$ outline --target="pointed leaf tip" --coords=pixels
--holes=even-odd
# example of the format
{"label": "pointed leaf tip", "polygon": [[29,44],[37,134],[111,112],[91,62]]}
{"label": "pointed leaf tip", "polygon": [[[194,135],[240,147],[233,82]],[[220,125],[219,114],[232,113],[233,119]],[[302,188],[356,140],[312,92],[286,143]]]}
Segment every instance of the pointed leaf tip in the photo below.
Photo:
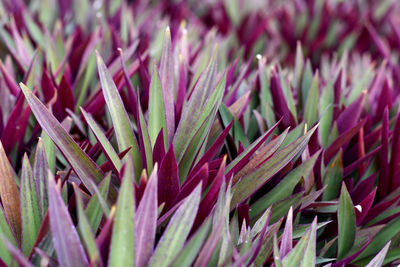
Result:
{"label": "pointed leaf tip", "polygon": [[341,259],[345,257],[345,256],[350,250],[353,246],[355,238],[356,226],[356,219],[355,215],[354,206],[351,199],[346,187],[345,183],[343,181],[342,186],[341,193],[339,201],[338,214],[338,258]]}
{"label": "pointed leaf tip", "polygon": [[48,179],[49,211],[50,226],[55,250],[57,255],[58,261],[61,266],[81,267],[87,266],[88,262],[84,251],[77,232],[62,198],[58,187],[51,172],[49,170]]}
{"label": "pointed leaf tip", "polygon": [[20,83],[21,88],[29,105],[37,120],[43,129],[56,145],[65,157],[78,176],[91,193],[94,194],[95,190],[93,182],[99,183],[103,178],[103,174],[99,167],[93,161],[79,146],[68,133],[61,124],[39,99],[33,94],[31,90],[22,83]]}

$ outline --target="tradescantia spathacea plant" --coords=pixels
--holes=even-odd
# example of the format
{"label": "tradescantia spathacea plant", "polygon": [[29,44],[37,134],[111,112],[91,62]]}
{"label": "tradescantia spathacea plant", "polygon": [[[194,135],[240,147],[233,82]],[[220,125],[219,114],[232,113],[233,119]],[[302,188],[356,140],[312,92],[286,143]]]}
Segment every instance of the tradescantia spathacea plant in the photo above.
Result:
{"label": "tradescantia spathacea plant", "polygon": [[0,8],[0,266],[350,266],[394,266],[400,263],[400,140],[399,89],[400,5],[395,1],[335,1],[331,0],[265,1],[132,1],[15,1],[1,0]]}

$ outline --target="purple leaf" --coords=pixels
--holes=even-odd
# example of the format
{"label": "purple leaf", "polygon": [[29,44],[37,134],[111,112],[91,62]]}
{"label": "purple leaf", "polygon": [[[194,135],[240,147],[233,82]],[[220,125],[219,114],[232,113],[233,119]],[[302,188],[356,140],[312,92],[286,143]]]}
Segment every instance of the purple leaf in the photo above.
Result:
{"label": "purple leaf", "polygon": [[155,164],[153,171],[150,177],[145,190],[138,207],[136,214],[136,239],[135,252],[136,256],[135,261],[135,266],[141,267],[146,265],[151,256],[155,240],[156,231],[157,223],[157,206],[157,184],[158,180],[157,173],[157,164]]}
{"label": "purple leaf", "polygon": [[293,209],[294,208],[290,207],[286,220],[284,231],[283,231],[281,243],[279,253],[280,258],[283,259],[292,249],[292,243],[293,221]]}
{"label": "purple leaf", "polygon": [[343,169],[343,177],[347,177],[349,175],[355,170],[359,167],[362,167],[362,164],[370,158],[377,154],[381,150],[381,146],[378,146],[377,148],[361,157],[360,157],[355,161]]}
{"label": "purple leaf", "polygon": [[288,107],[287,102],[283,93],[283,92],[279,75],[276,73],[274,73],[271,78],[271,86],[270,88],[273,101],[275,110],[278,118],[282,118],[282,124],[284,128],[291,126],[291,127],[295,127],[296,123],[292,113],[291,112]]}
{"label": "purple leaf", "polygon": [[378,93],[381,89],[383,85],[384,80],[386,76],[387,70],[386,66],[387,64],[387,60],[383,60],[380,67],[375,76],[373,81],[368,89],[368,95],[369,101],[371,108],[371,110],[376,110],[376,106],[378,103],[376,99]]}
{"label": "purple leaf", "polygon": [[204,197],[200,204],[199,210],[195,221],[193,227],[192,232],[198,228],[204,220],[209,214],[212,208],[213,208],[222,184],[225,178],[224,174],[225,170],[227,156],[225,156],[215,177],[207,193]]}
{"label": "purple leaf", "polygon": [[369,238],[367,242],[359,249],[354,253],[351,255],[350,255],[343,259],[332,264],[331,267],[342,267],[349,263],[359,256],[368,246],[371,243],[372,239],[373,238]]}
{"label": "purple leaf", "polygon": [[359,226],[361,225],[365,217],[368,213],[374,201],[376,193],[376,187],[368,196],[357,205],[355,207],[356,221],[356,225]]}
{"label": "purple leaf", "polygon": [[388,160],[389,152],[389,120],[388,107],[386,107],[383,114],[381,136],[381,148],[379,156],[379,167],[380,171],[379,176],[379,180],[378,193],[379,199],[383,199],[389,192],[389,158]]}
{"label": "purple leaf", "polygon": [[188,175],[188,177],[190,177],[198,171],[205,163],[209,162],[217,156],[217,155],[220,151],[222,146],[224,143],[226,137],[229,133],[234,121],[232,120],[230,124],[226,127],[213,143],[207,151],[200,159],[192,169]]}
{"label": "purple leaf", "polygon": [[257,154],[251,158],[247,164],[240,170],[236,173],[232,179],[232,184],[235,185],[242,177],[247,175],[252,172],[259,167],[275,153],[282,144],[286,137],[288,133],[289,129],[287,128],[282,134],[277,137],[273,139],[267,144],[259,150]]}
{"label": "purple leaf", "polygon": [[4,237],[1,237],[2,241],[6,246],[8,250],[17,264],[21,267],[32,267],[35,266],[31,264],[27,258],[25,258],[21,251],[17,248],[8,240]]}
{"label": "purple leaf", "polygon": [[173,202],[177,196],[180,190],[179,178],[178,171],[178,165],[176,160],[175,155],[173,144],[171,144],[169,148],[167,153],[161,163],[158,175],[158,204],[165,203],[165,209],[168,209]]}
{"label": "purple leaf", "polygon": [[241,168],[247,164],[251,156],[262,146],[265,141],[274,131],[279,124],[281,120],[279,120],[275,125],[260,137],[248,147],[231,162],[226,168],[226,176],[229,177],[233,174],[240,170]]}
{"label": "purple leaf", "polygon": [[5,68],[2,62],[0,60],[0,70],[2,74],[2,76],[9,90],[12,95],[17,96],[20,92],[20,90],[15,81],[9,74]]}
{"label": "purple leaf", "polygon": [[400,185],[400,167],[399,169],[400,163],[400,112],[397,116],[396,122],[394,126],[393,134],[393,138],[391,152],[391,159],[389,169],[389,182],[390,180],[389,190],[390,192],[396,190]]}
{"label": "purple leaf", "polygon": [[160,76],[161,82],[164,101],[166,119],[167,135],[167,139],[168,143],[172,142],[173,137],[175,130],[174,100],[174,61],[172,52],[171,41],[171,33],[169,27],[167,27],[165,32],[162,51],[162,55],[160,61]]}
{"label": "purple leaf", "polygon": [[389,85],[389,82],[387,78],[386,77],[378,102],[378,104],[376,112],[376,121],[380,121],[383,117],[384,120],[384,113],[386,108],[390,109],[392,106],[392,97]]}
{"label": "purple leaf", "polygon": [[390,55],[390,48],[385,44],[380,36],[371,23],[367,21],[365,24],[365,26],[369,32],[379,51],[382,54],[383,58],[388,58]]}
{"label": "purple leaf", "polygon": [[354,127],[359,119],[363,106],[364,100],[366,96],[367,92],[363,91],[359,97],[340,114],[337,120],[337,124],[339,132],[339,134],[343,134],[346,130]]}
{"label": "purple leaf", "polygon": [[74,110],[75,106],[75,101],[71,86],[67,80],[67,78],[63,74],[58,90],[57,101],[56,105],[58,105],[64,118],[67,114],[66,109]]}
{"label": "purple leaf", "polygon": [[67,208],[60,194],[59,188],[56,184],[52,175],[49,170],[48,179],[49,215],[51,232],[52,234],[54,247],[57,254],[59,264],[63,266],[79,267],[79,265],[83,267],[88,265],[88,261],[87,259],[81,243],[75,227],[72,221]]}
{"label": "purple leaf", "polygon": [[231,205],[231,209],[235,209],[236,205],[248,198],[252,195],[264,184],[270,179],[287,164],[295,158],[306,146],[312,134],[314,133],[318,126],[318,124],[303,136],[299,138],[293,142],[283,149],[276,153],[274,157],[272,157],[264,163],[257,169],[255,171],[244,177],[232,188],[233,194]]}
{"label": "purple leaf", "polygon": [[326,166],[335,155],[336,155],[340,148],[344,148],[346,146],[353,136],[355,136],[363,126],[367,120],[363,119],[365,120],[360,121],[357,125],[346,131],[342,134],[325,150],[324,155],[324,163]]}
{"label": "purple leaf", "polygon": [[22,94],[21,93],[19,97],[18,97],[16,102],[9,115],[1,136],[1,141],[3,144],[4,150],[8,153],[6,154],[10,153],[17,141],[17,139],[15,135],[20,116],[23,111],[24,102],[24,98]]}
{"label": "purple leaf", "polygon": [[372,190],[377,174],[375,173],[368,177],[363,180],[356,185],[353,189],[351,193],[351,197],[354,202],[354,203],[358,203],[362,201]]}
{"label": "purple leaf", "polygon": [[368,222],[376,217],[380,214],[382,213],[390,207],[400,199],[400,195],[398,195],[390,200],[382,201],[377,204],[369,211],[364,220],[365,223]]}
{"label": "purple leaf", "polygon": [[186,96],[187,78],[187,68],[186,64],[182,61],[181,60],[179,67],[179,78],[177,92],[175,107],[175,121],[179,121],[181,116],[182,108],[187,95]]}
{"label": "purple leaf", "polygon": [[182,186],[176,199],[173,203],[176,203],[180,201],[189,195],[196,187],[201,181],[203,186],[202,189],[204,190],[206,187],[208,182],[209,176],[209,167],[208,163],[205,163],[198,171],[191,176],[187,178]]}
{"label": "purple leaf", "polygon": [[219,240],[220,240],[222,234],[223,234],[222,230],[224,225],[224,222],[225,218],[223,217],[218,221],[217,225],[213,227],[213,230],[205,243],[200,251],[196,261],[194,264],[194,267],[204,267],[208,266],[210,258],[214,252]]}
{"label": "purple leaf", "polygon": [[39,100],[25,85],[21,83],[20,86],[36,118],[42,127],[57,146],[71,165],[75,172],[92,194],[94,194],[95,190],[93,186],[93,182],[99,183],[103,177],[103,175],[100,169],[91,159],[78,145],[66,131],[63,127],[57,120]]}
{"label": "purple leaf", "polygon": [[165,151],[164,138],[163,129],[161,129],[156,139],[153,149],[153,157],[154,163],[162,164],[161,163],[161,161],[164,159],[165,155]]}

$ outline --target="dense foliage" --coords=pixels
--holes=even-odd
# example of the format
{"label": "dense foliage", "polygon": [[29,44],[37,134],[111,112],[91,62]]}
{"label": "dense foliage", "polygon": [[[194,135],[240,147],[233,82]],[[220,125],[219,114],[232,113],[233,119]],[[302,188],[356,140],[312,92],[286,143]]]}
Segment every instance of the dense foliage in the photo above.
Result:
{"label": "dense foliage", "polygon": [[400,89],[400,2],[393,0],[372,1],[306,0],[285,1],[269,0],[148,1],[70,0],[1,0],[0,8],[0,266],[277,266],[376,266],[400,264],[400,115],[398,110]]}

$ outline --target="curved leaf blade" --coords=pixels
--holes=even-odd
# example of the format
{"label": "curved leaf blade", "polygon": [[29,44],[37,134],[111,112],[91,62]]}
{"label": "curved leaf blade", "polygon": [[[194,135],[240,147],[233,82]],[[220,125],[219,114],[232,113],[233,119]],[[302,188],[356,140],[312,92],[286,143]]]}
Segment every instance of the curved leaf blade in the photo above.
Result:
{"label": "curved leaf blade", "polygon": [[78,145],[66,131],[63,127],[38,98],[33,94],[31,90],[22,83],[19,84],[36,118],[43,129],[49,136],[57,146],[78,176],[93,195],[95,192],[93,182],[99,183],[103,177],[103,175],[100,169],[91,159]]}

